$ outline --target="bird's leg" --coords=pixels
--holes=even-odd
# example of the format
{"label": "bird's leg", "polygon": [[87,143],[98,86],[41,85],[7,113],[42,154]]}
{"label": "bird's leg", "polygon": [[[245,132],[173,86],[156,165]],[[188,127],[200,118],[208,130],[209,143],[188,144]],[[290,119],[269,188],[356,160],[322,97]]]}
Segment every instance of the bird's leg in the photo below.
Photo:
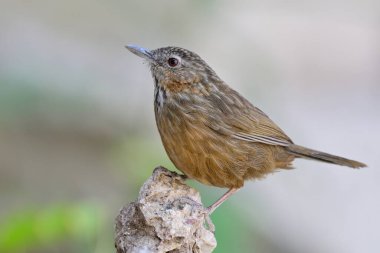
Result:
{"label": "bird's leg", "polygon": [[241,189],[239,188],[231,188],[217,200],[217,201],[207,208],[207,211],[209,215],[213,213],[216,209],[217,208],[232,195]]}

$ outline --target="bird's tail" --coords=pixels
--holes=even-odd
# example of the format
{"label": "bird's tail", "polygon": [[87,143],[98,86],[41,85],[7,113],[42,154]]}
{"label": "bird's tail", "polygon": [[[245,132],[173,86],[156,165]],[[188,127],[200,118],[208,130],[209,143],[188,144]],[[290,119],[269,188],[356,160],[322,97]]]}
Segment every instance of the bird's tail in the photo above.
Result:
{"label": "bird's tail", "polygon": [[304,147],[297,145],[293,144],[291,145],[286,147],[289,153],[293,154],[299,157],[317,160],[320,161],[335,164],[349,167],[353,168],[357,168],[366,167],[367,165],[363,163],[356,161],[337,156],[319,151],[314,150]]}

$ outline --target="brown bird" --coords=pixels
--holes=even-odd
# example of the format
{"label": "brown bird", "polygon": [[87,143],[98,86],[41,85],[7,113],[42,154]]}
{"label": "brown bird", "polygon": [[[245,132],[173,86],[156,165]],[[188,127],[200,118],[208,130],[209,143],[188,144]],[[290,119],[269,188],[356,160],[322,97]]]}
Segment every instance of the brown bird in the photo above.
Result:
{"label": "brown bird", "polygon": [[224,195],[208,208],[210,214],[225,200],[244,185],[244,180],[261,178],[280,169],[289,169],[293,160],[297,158],[305,158],[354,168],[367,167],[364,163],[318,151],[294,144],[292,140],[263,112],[230,87],[214,72],[210,66],[195,53],[179,47],[166,47],[150,50],[129,44],[126,48],[135,54],[145,59],[149,63],[155,86],[154,99],[155,116],[157,125],[163,144],[168,155],[175,166],[187,176],[205,184],[230,189]]}

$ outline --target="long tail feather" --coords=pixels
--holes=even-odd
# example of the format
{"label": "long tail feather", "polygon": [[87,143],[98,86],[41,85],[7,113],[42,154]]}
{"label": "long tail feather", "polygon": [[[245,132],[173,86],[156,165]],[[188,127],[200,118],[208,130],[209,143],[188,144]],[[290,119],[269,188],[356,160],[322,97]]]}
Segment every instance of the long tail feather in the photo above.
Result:
{"label": "long tail feather", "polygon": [[289,152],[290,153],[300,157],[305,158],[317,160],[324,162],[340,165],[355,168],[367,167],[367,165],[363,163],[345,158],[326,153],[319,151],[314,150],[304,147],[297,145],[292,144],[292,145],[286,147]]}

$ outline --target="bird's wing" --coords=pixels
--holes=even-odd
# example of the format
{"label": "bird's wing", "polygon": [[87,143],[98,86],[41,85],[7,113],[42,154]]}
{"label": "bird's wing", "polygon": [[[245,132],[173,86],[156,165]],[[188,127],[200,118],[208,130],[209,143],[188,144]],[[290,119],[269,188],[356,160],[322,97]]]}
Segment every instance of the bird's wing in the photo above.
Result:
{"label": "bird's wing", "polygon": [[253,108],[250,113],[255,116],[255,119],[239,120],[232,120],[233,124],[231,124],[232,130],[233,130],[232,137],[238,139],[245,141],[258,142],[270,145],[274,145],[287,146],[293,143],[291,140],[271,119],[260,111],[259,115],[256,110],[254,110],[258,108]]}
{"label": "bird's wing", "polygon": [[291,139],[263,112],[259,109],[255,107],[247,100],[234,90],[230,89],[228,91],[228,97],[221,95],[211,95],[212,104],[221,110],[221,119],[215,115],[211,115],[210,123],[212,124],[211,128],[223,134],[227,134],[234,138],[250,142],[258,142],[270,145],[274,145],[287,146],[293,143]]}

